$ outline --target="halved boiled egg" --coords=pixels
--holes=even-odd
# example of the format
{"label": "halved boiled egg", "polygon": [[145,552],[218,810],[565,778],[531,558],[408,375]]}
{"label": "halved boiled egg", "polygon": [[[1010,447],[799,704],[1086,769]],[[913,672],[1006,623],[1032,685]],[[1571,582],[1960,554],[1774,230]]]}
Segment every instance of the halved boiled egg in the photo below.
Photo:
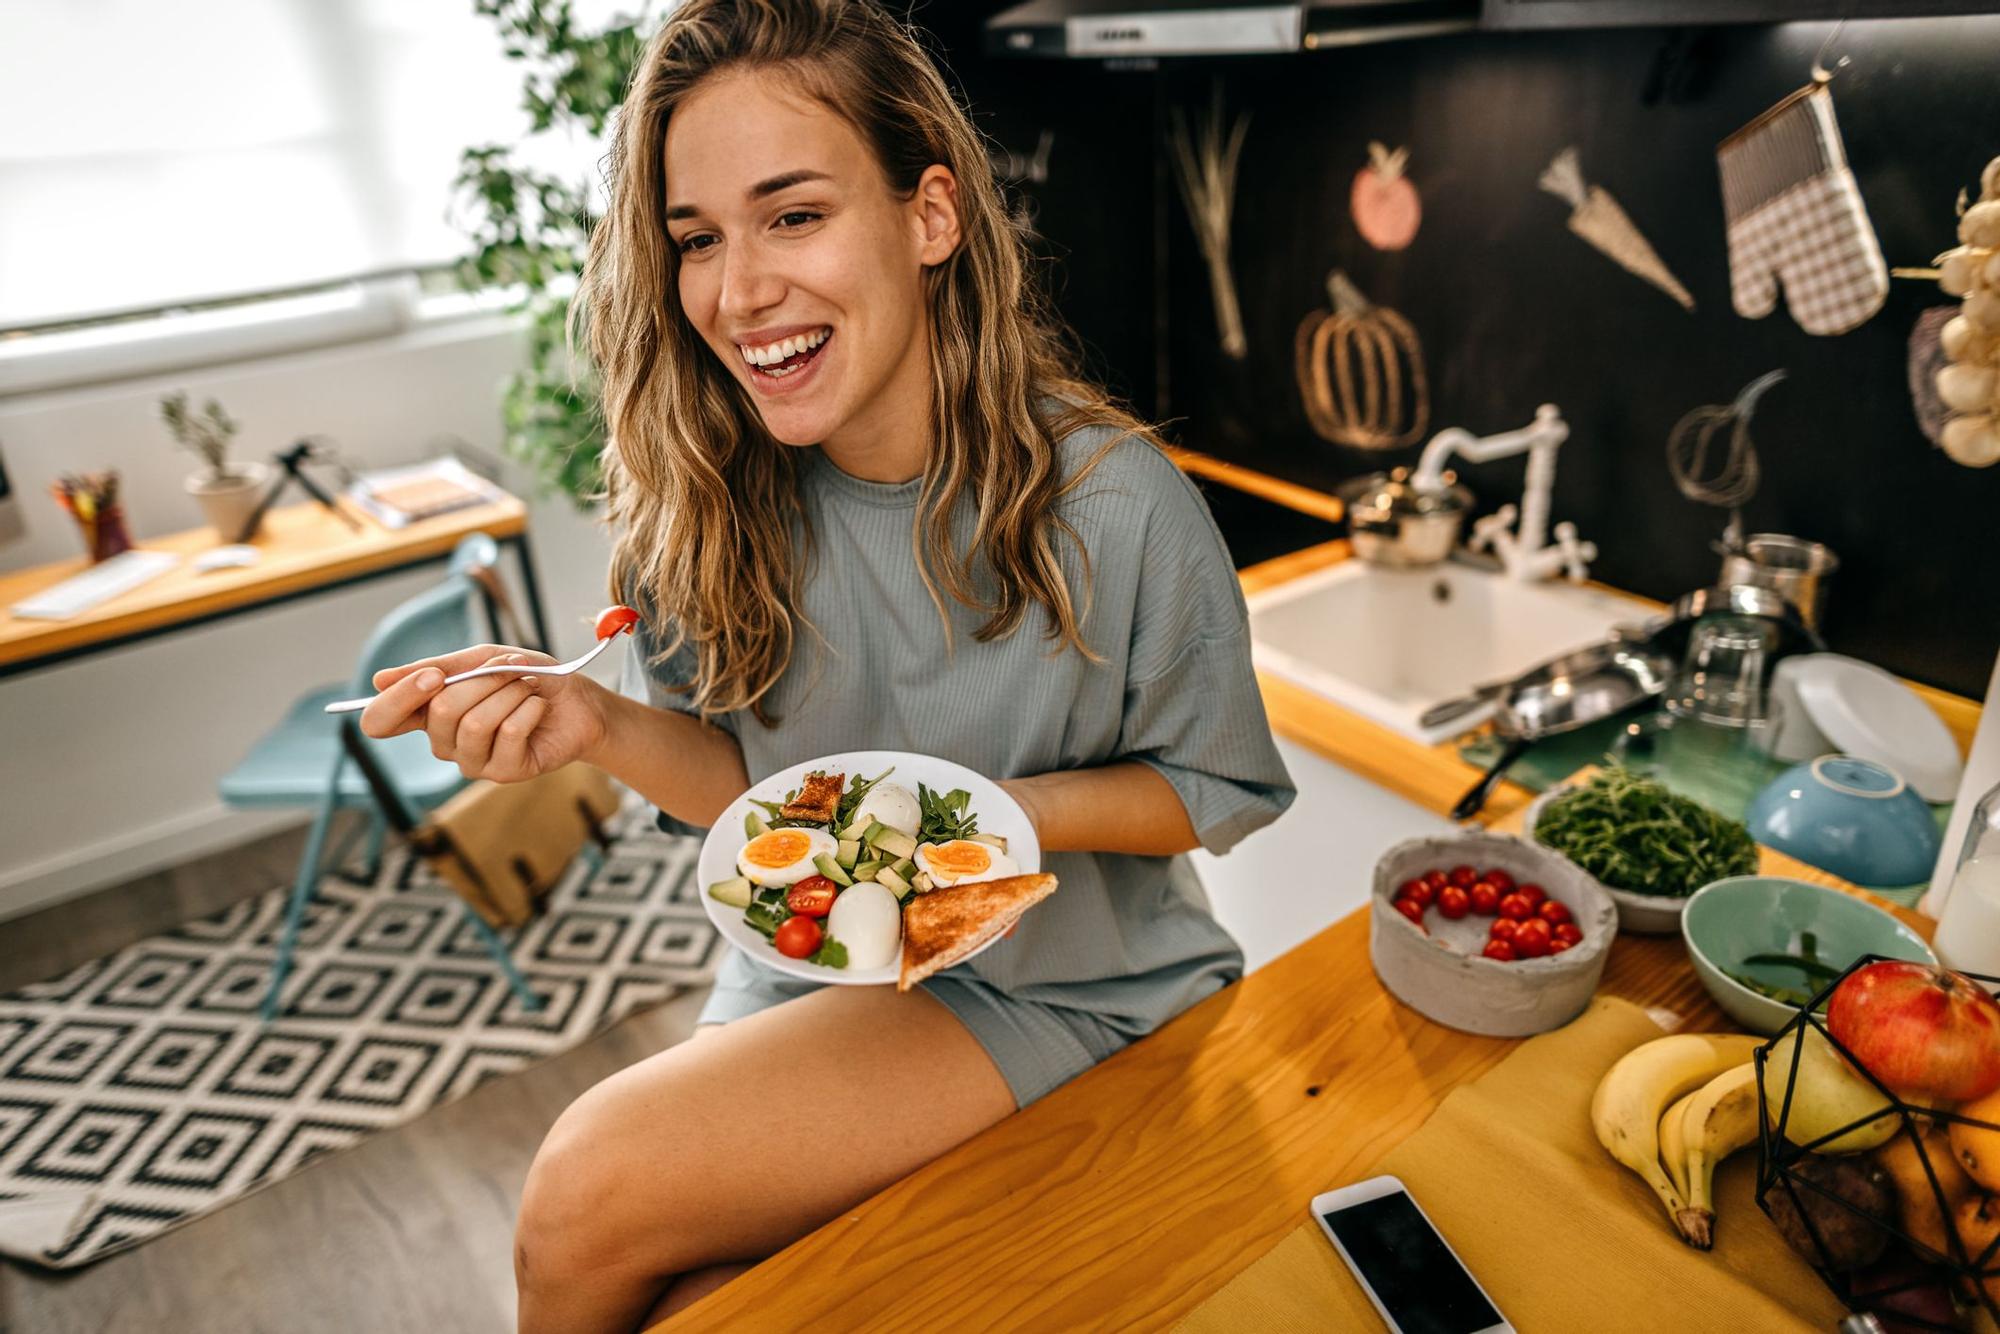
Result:
{"label": "halved boiled egg", "polygon": [[973,883],[1012,876],[1019,873],[1018,865],[1010,857],[985,843],[967,839],[956,839],[941,843],[923,843],[918,845],[914,859],[919,869],[928,874],[935,885],[941,887],[963,883]]}
{"label": "halved boiled egg", "polygon": [[737,854],[737,866],[740,873],[759,887],[787,887],[818,873],[813,861],[818,855],[837,853],[838,844],[831,834],[817,829],[788,827],[770,830],[749,840]]}

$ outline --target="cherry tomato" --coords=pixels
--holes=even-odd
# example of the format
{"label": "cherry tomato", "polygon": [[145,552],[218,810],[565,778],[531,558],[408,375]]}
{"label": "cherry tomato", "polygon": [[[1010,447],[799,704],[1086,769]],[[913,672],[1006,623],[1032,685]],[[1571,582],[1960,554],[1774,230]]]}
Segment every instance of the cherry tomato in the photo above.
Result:
{"label": "cherry tomato", "polygon": [[1484,957],[1503,962],[1515,961],[1518,956],[1515,946],[1505,939],[1490,939],[1482,951]]}
{"label": "cherry tomato", "polygon": [[1463,889],[1469,889],[1479,878],[1477,871],[1469,865],[1461,865],[1451,869],[1448,875],[1448,879],[1451,884]]}
{"label": "cherry tomato", "polygon": [[1451,920],[1463,919],[1470,909],[1469,897],[1466,891],[1456,886],[1448,886],[1437,893],[1436,904],[1442,916]]}
{"label": "cherry tomato", "polygon": [[1425,905],[1421,904],[1410,898],[1404,898],[1396,901],[1394,905],[1397,910],[1409,920],[1422,928]]}
{"label": "cherry tomato", "polygon": [[1493,885],[1499,893],[1504,894],[1513,890],[1516,885],[1515,879],[1504,869],[1494,868],[1487,871],[1481,878]]}
{"label": "cherry tomato", "polygon": [[1447,873],[1439,869],[1433,869],[1426,872],[1420,879],[1429,884],[1435,889],[1443,888],[1449,881]]}
{"label": "cherry tomato", "polygon": [[1529,919],[1520,923],[1512,943],[1519,956],[1526,958],[1540,957],[1548,954],[1552,939],[1552,929],[1549,924],[1538,919]]}
{"label": "cherry tomato", "polygon": [[1537,915],[1552,926],[1559,925],[1573,920],[1572,915],[1565,905],[1553,899],[1548,899],[1541,903],[1537,909]]}
{"label": "cherry tomato", "polygon": [[1575,942],[1558,938],[1554,938],[1549,945],[1549,954],[1554,955],[1564,952],[1574,947]]}
{"label": "cherry tomato", "polygon": [[1532,911],[1548,898],[1546,891],[1539,885],[1530,883],[1517,886],[1513,892],[1524,898]]}
{"label": "cherry tomato", "polygon": [[1492,883],[1483,880],[1475,883],[1467,893],[1472,911],[1481,915],[1491,916],[1496,912],[1500,893]]}
{"label": "cherry tomato", "polygon": [[1497,911],[1501,917],[1518,921],[1526,919],[1533,915],[1533,906],[1517,892],[1502,896],[1497,902]]}
{"label": "cherry tomato", "polygon": [[1505,918],[1499,918],[1490,924],[1489,931],[1489,938],[1494,940],[1513,941],[1520,924],[1517,920]]}
{"label": "cherry tomato", "polygon": [[824,876],[815,875],[802,879],[789,889],[786,896],[786,905],[793,913],[812,918],[823,918],[829,913],[838,891],[833,882]]}
{"label": "cherry tomato", "polygon": [[804,958],[815,952],[820,946],[823,933],[818,923],[810,917],[794,916],[789,918],[777,928],[773,942],[780,953],[793,958]]}
{"label": "cherry tomato", "polygon": [[1440,891],[1426,882],[1415,882],[1414,887],[1407,887],[1399,894],[1399,898],[1414,902],[1421,908],[1429,907]]}
{"label": "cherry tomato", "polygon": [[600,612],[596,620],[595,634],[598,640],[608,639],[619,633],[631,630],[640,620],[639,614],[629,606],[613,605]]}
{"label": "cherry tomato", "polygon": [[1572,921],[1555,925],[1552,931],[1552,941],[1562,942],[1569,946],[1582,942],[1582,932]]}
{"label": "cherry tomato", "polygon": [[1424,887],[1425,883],[1421,878],[1415,878],[1404,882],[1398,887],[1395,897],[1399,899],[1412,896],[1416,891]]}

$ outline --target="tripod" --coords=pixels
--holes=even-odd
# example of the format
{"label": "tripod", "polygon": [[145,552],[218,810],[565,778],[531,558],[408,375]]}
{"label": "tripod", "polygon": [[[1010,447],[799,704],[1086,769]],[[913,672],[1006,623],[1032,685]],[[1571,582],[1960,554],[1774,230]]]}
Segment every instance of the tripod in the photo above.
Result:
{"label": "tripod", "polygon": [[362,532],[362,524],[338,505],[336,498],[303,469],[307,461],[329,463],[346,471],[332,451],[316,439],[309,437],[299,441],[289,449],[273,455],[283,470],[246,521],[235,542],[248,542],[257,531],[265,514],[287,486],[295,482],[313,498],[337,516],[353,531]]}

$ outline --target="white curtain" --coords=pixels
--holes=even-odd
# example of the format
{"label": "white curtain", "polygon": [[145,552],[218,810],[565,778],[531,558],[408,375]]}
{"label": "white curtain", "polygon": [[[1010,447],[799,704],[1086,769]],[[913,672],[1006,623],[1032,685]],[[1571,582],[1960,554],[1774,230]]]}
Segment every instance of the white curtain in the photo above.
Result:
{"label": "white curtain", "polygon": [[[505,59],[495,21],[475,14],[471,0],[0,0],[0,329],[282,289],[377,271],[447,262],[471,248],[453,219],[450,182],[467,145],[517,142],[526,130],[519,63]],[[587,144],[567,153],[575,178],[594,173],[595,151]]]}

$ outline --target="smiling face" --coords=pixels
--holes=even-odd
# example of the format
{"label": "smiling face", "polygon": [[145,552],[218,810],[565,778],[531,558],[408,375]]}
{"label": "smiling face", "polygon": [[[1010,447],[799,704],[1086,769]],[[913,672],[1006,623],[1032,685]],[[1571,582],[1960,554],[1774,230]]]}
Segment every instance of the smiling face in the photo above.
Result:
{"label": "smiling face", "polygon": [[927,421],[929,357],[923,270],[949,256],[958,239],[951,172],[941,165],[927,168],[912,199],[898,199],[873,152],[852,125],[772,72],[746,71],[711,76],[672,111],[664,151],[668,232],[679,257],[678,290],[685,315],[728,372],[749,388],[767,429],[782,444],[824,444],[837,462],[874,456]]}

